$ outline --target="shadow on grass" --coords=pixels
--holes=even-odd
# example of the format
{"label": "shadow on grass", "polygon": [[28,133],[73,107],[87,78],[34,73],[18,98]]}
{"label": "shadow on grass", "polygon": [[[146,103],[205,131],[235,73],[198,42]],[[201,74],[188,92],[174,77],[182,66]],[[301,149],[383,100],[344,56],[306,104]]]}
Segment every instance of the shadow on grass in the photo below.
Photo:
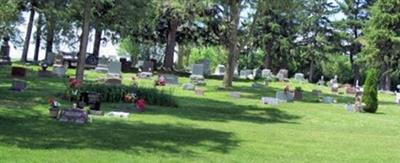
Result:
{"label": "shadow on grass", "polygon": [[176,116],[176,117],[194,120],[211,121],[223,122],[230,121],[238,121],[263,124],[264,123],[289,123],[296,124],[296,120],[301,118],[300,116],[288,114],[287,112],[274,108],[269,107],[269,108],[258,107],[255,105],[236,105],[229,102],[218,101],[209,99],[196,98],[188,97],[179,97],[179,108],[160,109],[157,107],[156,109],[152,108],[148,111],[142,114],[162,114]]}
{"label": "shadow on grass", "polygon": [[225,132],[208,129],[195,128],[191,126],[164,124],[151,124],[136,122],[109,120],[98,120],[92,124],[84,125],[65,124],[48,119],[38,119],[30,117],[0,116],[0,145],[3,144],[30,149],[83,149],[87,148],[97,150],[114,150],[132,153],[149,152],[162,152],[176,154],[196,155],[196,149],[206,149],[214,152],[227,153],[232,149],[236,147],[239,141],[234,139],[234,135],[229,132]]}

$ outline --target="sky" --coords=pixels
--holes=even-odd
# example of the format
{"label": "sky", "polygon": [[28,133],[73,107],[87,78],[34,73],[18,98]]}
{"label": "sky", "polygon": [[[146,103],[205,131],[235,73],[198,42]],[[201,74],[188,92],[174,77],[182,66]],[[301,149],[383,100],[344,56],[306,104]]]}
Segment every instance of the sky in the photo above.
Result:
{"label": "sky", "polygon": [[[100,51],[100,56],[117,56],[117,51],[118,45],[114,45],[110,42],[105,43],[107,44],[101,44]],[[10,50],[10,54],[11,58],[16,59],[20,59],[22,54],[22,47],[16,47],[12,44],[10,43],[11,48]],[[27,26],[28,22],[27,22],[29,14],[28,12],[24,12],[23,15],[25,22],[18,26],[18,28],[21,32],[21,38],[25,38]],[[33,34],[34,34],[36,29],[34,25],[33,31],[31,37],[30,44],[28,52],[28,60],[32,60],[33,58],[34,53],[35,41]],[[89,39],[88,48],[87,52],[91,53],[93,49],[94,34],[94,30],[93,29],[90,33]],[[78,52],[79,50],[79,45],[78,45],[72,49],[71,49],[66,46],[61,45],[60,50],[67,52]],[[43,60],[45,56],[45,41],[42,41],[41,46],[39,53],[39,60]],[[344,18],[344,14],[340,13],[335,15],[330,19],[335,20],[339,20]],[[335,0],[328,0],[331,2],[336,3]],[[242,17],[245,17],[246,13],[242,13]],[[54,52],[58,52],[58,49],[55,49]],[[37,15],[36,13],[35,20],[37,19]]]}

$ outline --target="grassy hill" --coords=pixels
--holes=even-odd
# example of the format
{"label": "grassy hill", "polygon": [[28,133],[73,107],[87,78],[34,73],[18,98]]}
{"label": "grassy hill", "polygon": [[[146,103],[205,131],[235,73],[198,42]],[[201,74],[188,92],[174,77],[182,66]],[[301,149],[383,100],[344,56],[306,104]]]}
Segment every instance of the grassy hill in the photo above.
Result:
{"label": "grassy hill", "polygon": [[[20,93],[10,91],[11,80],[9,68],[0,68],[0,162],[166,162],[395,162],[400,160],[400,107],[395,104],[393,95],[379,94],[380,107],[377,114],[350,113],[345,110],[345,103],[355,100],[349,95],[331,95],[328,87],[320,87],[324,94],[337,98],[338,104],[323,104],[317,102],[318,98],[311,95],[311,90],[319,87],[310,84],[290,83],[291,88],[301,85],[305,93],[305,101],[283,104],[273,107],[261,104],[260,99],[264,96],[274,96],[275,92],[284,88],[284,83],[271,83],[268,88],[253,89],[250,82],[235,82],[233,90],[217,90],[222,82],[217,80],[207,80],[207,86],[203,87],[206,96],[197,96],[191,91],[186,91],[178,86],[160,88],[171,90],[178,101],[179,108],[171,108],[151,106],[143,113],[132,113],[128,119],[101,117],[94,117],[93,122],[86,125],[64,124],[49,118],[47,100],[62,93],[66,87],[65,79],[49,78],[39,78],[36,71],[39,67],[30,67],[28,78],[28,90]],[[87,71],[86,79],[94,81],[106,75]],[[229,91],[238,91],[242,93],[240,100],[229,97]],[[108,111],[116,109],[119,104],[103,104],[102,109]],[[140,80],[138,85],[151,87],[153,80]],[[130,84],[133,74],[124,74],[124,84]],[[180,84],[188,82],[188,78],[179,78]],[[62,105],[68,106],[72,104],[61,100]],[[74,70],[69,70],[68,74],[73,75]]]}

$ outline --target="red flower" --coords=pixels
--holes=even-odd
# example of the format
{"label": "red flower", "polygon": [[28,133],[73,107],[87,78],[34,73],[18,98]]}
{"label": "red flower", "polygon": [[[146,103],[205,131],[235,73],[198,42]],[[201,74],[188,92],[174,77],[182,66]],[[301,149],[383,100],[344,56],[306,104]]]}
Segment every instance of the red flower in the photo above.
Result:
{"label": "red flower", "polygon": [[144,99],[140,99],[136,101],[136,106],[139,111],[143,112],[145,109],[145,100]]}
{"label": "red flower", "polygon": [[80,81],[74,78],[70,78],[69,81],[69,87],[74,88],[76,88],[80,86]]}

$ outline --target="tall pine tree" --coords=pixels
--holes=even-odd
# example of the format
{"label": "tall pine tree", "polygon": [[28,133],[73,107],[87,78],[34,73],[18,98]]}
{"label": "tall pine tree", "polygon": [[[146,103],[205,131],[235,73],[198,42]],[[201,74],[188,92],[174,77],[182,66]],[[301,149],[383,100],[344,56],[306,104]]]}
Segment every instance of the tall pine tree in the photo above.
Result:
{"label": "tall pine tree", "polygon": [[391,87],[391,80],[394,75],[399,75],[400,61],[400,0],[378,0],[373,6],[370,11],[371,15],[371,19],[368,21],[366,30],[365,31],[365,36],[363,40],[365,47],[362,52],[363,54],[363,58],[365,62],[367,67],[373,67],[380,70],[380,89],[389,90]]}

